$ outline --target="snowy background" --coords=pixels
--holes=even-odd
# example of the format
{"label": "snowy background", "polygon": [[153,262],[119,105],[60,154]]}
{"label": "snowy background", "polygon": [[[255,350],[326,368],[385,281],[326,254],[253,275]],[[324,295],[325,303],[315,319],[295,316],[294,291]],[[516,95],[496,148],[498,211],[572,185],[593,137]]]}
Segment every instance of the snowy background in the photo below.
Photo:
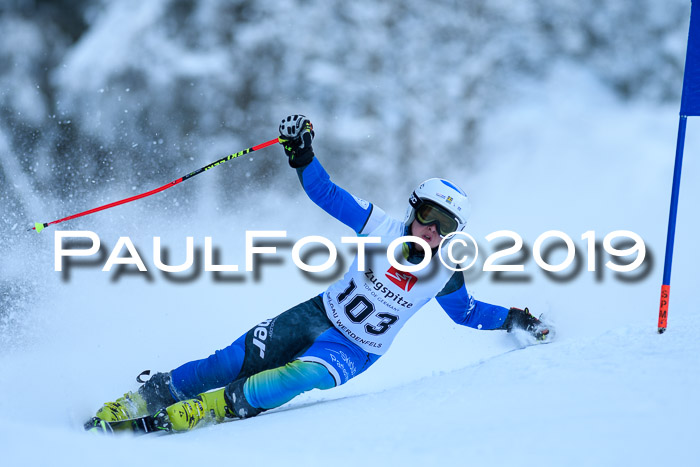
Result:
{"label": "snowy background", "polygon": [[[656,327],[690,1],[566,1],[562,0],[393,2],[283,1],[5,1],[0,4],[0,445],[4,465],[77,465],[91,458],[105,465],[179,465],[233,461],[317,465],[454,463],[480,465],[697,465],[692,445],[700,433],[697,395],[700,382],[700,317],[691,292],[697,289],[696,200],[700,199],[700,123],[689,119],[668,331],[659,337]],[[286,230],[291,241],[313,233],[335,240],[352,233],[306,200],[279,147],[228,163],[159,195],[53,227],[37,235],[26,228],[158,187],[219,158],[276,136],[277,123],[286,113],[304,113],[314,121],[316,153],[338,184],[400,217],[411,189],[426,177],[444,176],[462,185],[472,197],[473,213],[468,229],[488,254],[494,249],[483,237],[502,229],[517,231],[529,247],[545,230],[561,230],[573,238],[581,265],[549,277],[526,255],[524,274],[467,273],[468,288],[481,300],[545,313],[558,324],[555,343],[520,350],[516,336],[457,327],[432,302],[408,323],[390,351],[368,372],[339,389],[307,393],[284,407],[255,419],[212,426],[178,436],[104,439],[86,436],[81,425],[101,404],[137,387],[134,378],[142,369],[166,370],[225,346],[253,325],[323,290],[329,274],[310,281],[291,262],[290,248],[280,248],[277,264],[263,264],[260,275],[228,273],[222,281],[205,271],[165,275],[154,267],[152,238],[159,235],[173,265],[184,262],[187,235],[201,251],[205,236],[212,237],[222,263],[243,265],[245,230]],[[108,255],[120,236],[132,238],[150,272],[100,272],[106,256],[62,273],[54,271],[54,232],[58,230],[96,231]],[[597,272],[587,272],[585,232],[595,230],[597,240],[620,228],[642,236],[649,254],[640,272],[619,275],[602,266],[610,257],[599,248]]]}

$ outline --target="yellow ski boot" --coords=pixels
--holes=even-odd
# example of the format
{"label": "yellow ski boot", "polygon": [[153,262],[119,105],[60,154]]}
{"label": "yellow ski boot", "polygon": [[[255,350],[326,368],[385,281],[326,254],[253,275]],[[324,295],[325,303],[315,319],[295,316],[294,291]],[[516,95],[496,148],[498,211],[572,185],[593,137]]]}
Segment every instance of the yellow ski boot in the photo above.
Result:
{"label": "yellow ski boot", "polygon": [[224,395],[224,387],[217,390],[200,394],[194,398],[178,402],[167,407],[166,410],[172,426],[172,431],[186,431],[192,429],[203,420],[207,422],[211,421],[222,422],[224,418],[234,416],[226,403]]}
{"label": "yellow ski boot", "polygon": [[128,392],[113,402],[107,402],[96,412],[96,417],[102,420],[110,422],[130,419],[143,416],[148,414],[146,400],[137,392]]}

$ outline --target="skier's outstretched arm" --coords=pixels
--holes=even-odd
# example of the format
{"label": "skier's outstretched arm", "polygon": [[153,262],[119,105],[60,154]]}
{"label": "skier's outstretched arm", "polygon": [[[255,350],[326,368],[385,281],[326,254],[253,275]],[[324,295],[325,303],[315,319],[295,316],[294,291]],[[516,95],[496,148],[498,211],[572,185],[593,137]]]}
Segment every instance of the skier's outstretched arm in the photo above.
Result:
{"label": "skier's outstretched arm", "polygon": [[514,329],[523,329],[529,332],[538,340],[545,340],[549,332],[548,327],[537,318],[530,314],[528,308],[522,309],[512,307],[508,309],[504,307],[490,304],[476,300],[467,291],[461,271],[456,271],[440,293],[435,297],[438,302],[452,320],[459,324],[481,330],[491,330],[500,329],[510,332]]}
{"label": "skier's outstretched arm", "polygon": [[296,170],[303,188],[310,199],[325,211],[352,229],[359,234],[365,226],[373,210],[373,204],[355,197],[331,181],[330,177],[316,158],[308,165]]}
{"label": "skier's outstretched arm", "polygon": [[289,160],[289,165],[295,169],[304,190],[311,200],[325,211],[352,229],[359,234],[366,226],[374,207],[370,202],[355,197],[334,183],[319,161],[315,157],[311,144],[314,136],[313,128],[309,120],[302,115],[294,115],[283,119],[280,129],[281,138],[288,138],[283,145]]}
{"label": "skier's outstretched arm", "polygon": [[482,330],[504,329],[503,326],[509,314],[509,309],[504,307],[490,304],[476,300],[473,297],[467,290],[464,281],[463,275],[460,271],[456,271],[440,293],[435,297],[438,302],[452,320],[458,324]]}

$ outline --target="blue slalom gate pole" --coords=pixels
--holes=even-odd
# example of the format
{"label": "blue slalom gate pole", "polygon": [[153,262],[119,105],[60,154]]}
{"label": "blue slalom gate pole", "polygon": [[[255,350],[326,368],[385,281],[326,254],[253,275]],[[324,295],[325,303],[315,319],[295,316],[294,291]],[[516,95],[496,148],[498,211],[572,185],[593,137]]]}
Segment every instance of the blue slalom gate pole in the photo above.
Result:
{"label": "blue slalom gate pole", "polygon": [[687,117],[700,115],[700,19],[694,6],[696,0],[692,0],[691,7],[690,22],[683,82],[679,123],[675,157],[673,181],[668,226],[663,278],[659,309],[658,334],[665,332],[667,325],[668,312],[670,296],[670,285],[672,261],[680,185],[682,163],[686,129]]}
{"label": "blue slalom gate pole", "polygon": [[687,120],[687,116],[681,115],[679,119],[679,124],[676,148],[672,191],[667,235],[663,279],[661,290],[661,294],[659,312],[658,333],[665,332],[667,325],[668,308],[670,295],[670,283],[677,213],[684,146]]}

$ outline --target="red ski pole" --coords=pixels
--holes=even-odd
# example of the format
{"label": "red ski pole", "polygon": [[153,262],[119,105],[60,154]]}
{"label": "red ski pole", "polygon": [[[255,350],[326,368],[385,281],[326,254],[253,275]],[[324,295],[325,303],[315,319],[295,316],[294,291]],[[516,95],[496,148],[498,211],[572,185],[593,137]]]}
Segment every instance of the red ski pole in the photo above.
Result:
{"label": "red ski pole", "polygon": [[37,222],[33,227],[27,230],[36,230],[37,234],[50,225],[61,223],[73,219],[104,210],[150,196],[163,191],[199,174],[230,160],[250,153],[264,148],[279,142],[283,142],[283,139],[278,137],[271,140],[233,154],[227,156],[209,164],[199,169],[169,183],[160,187],[147,192],[114,202],[82,212],[60,219],[45,223],[41,223]]}

